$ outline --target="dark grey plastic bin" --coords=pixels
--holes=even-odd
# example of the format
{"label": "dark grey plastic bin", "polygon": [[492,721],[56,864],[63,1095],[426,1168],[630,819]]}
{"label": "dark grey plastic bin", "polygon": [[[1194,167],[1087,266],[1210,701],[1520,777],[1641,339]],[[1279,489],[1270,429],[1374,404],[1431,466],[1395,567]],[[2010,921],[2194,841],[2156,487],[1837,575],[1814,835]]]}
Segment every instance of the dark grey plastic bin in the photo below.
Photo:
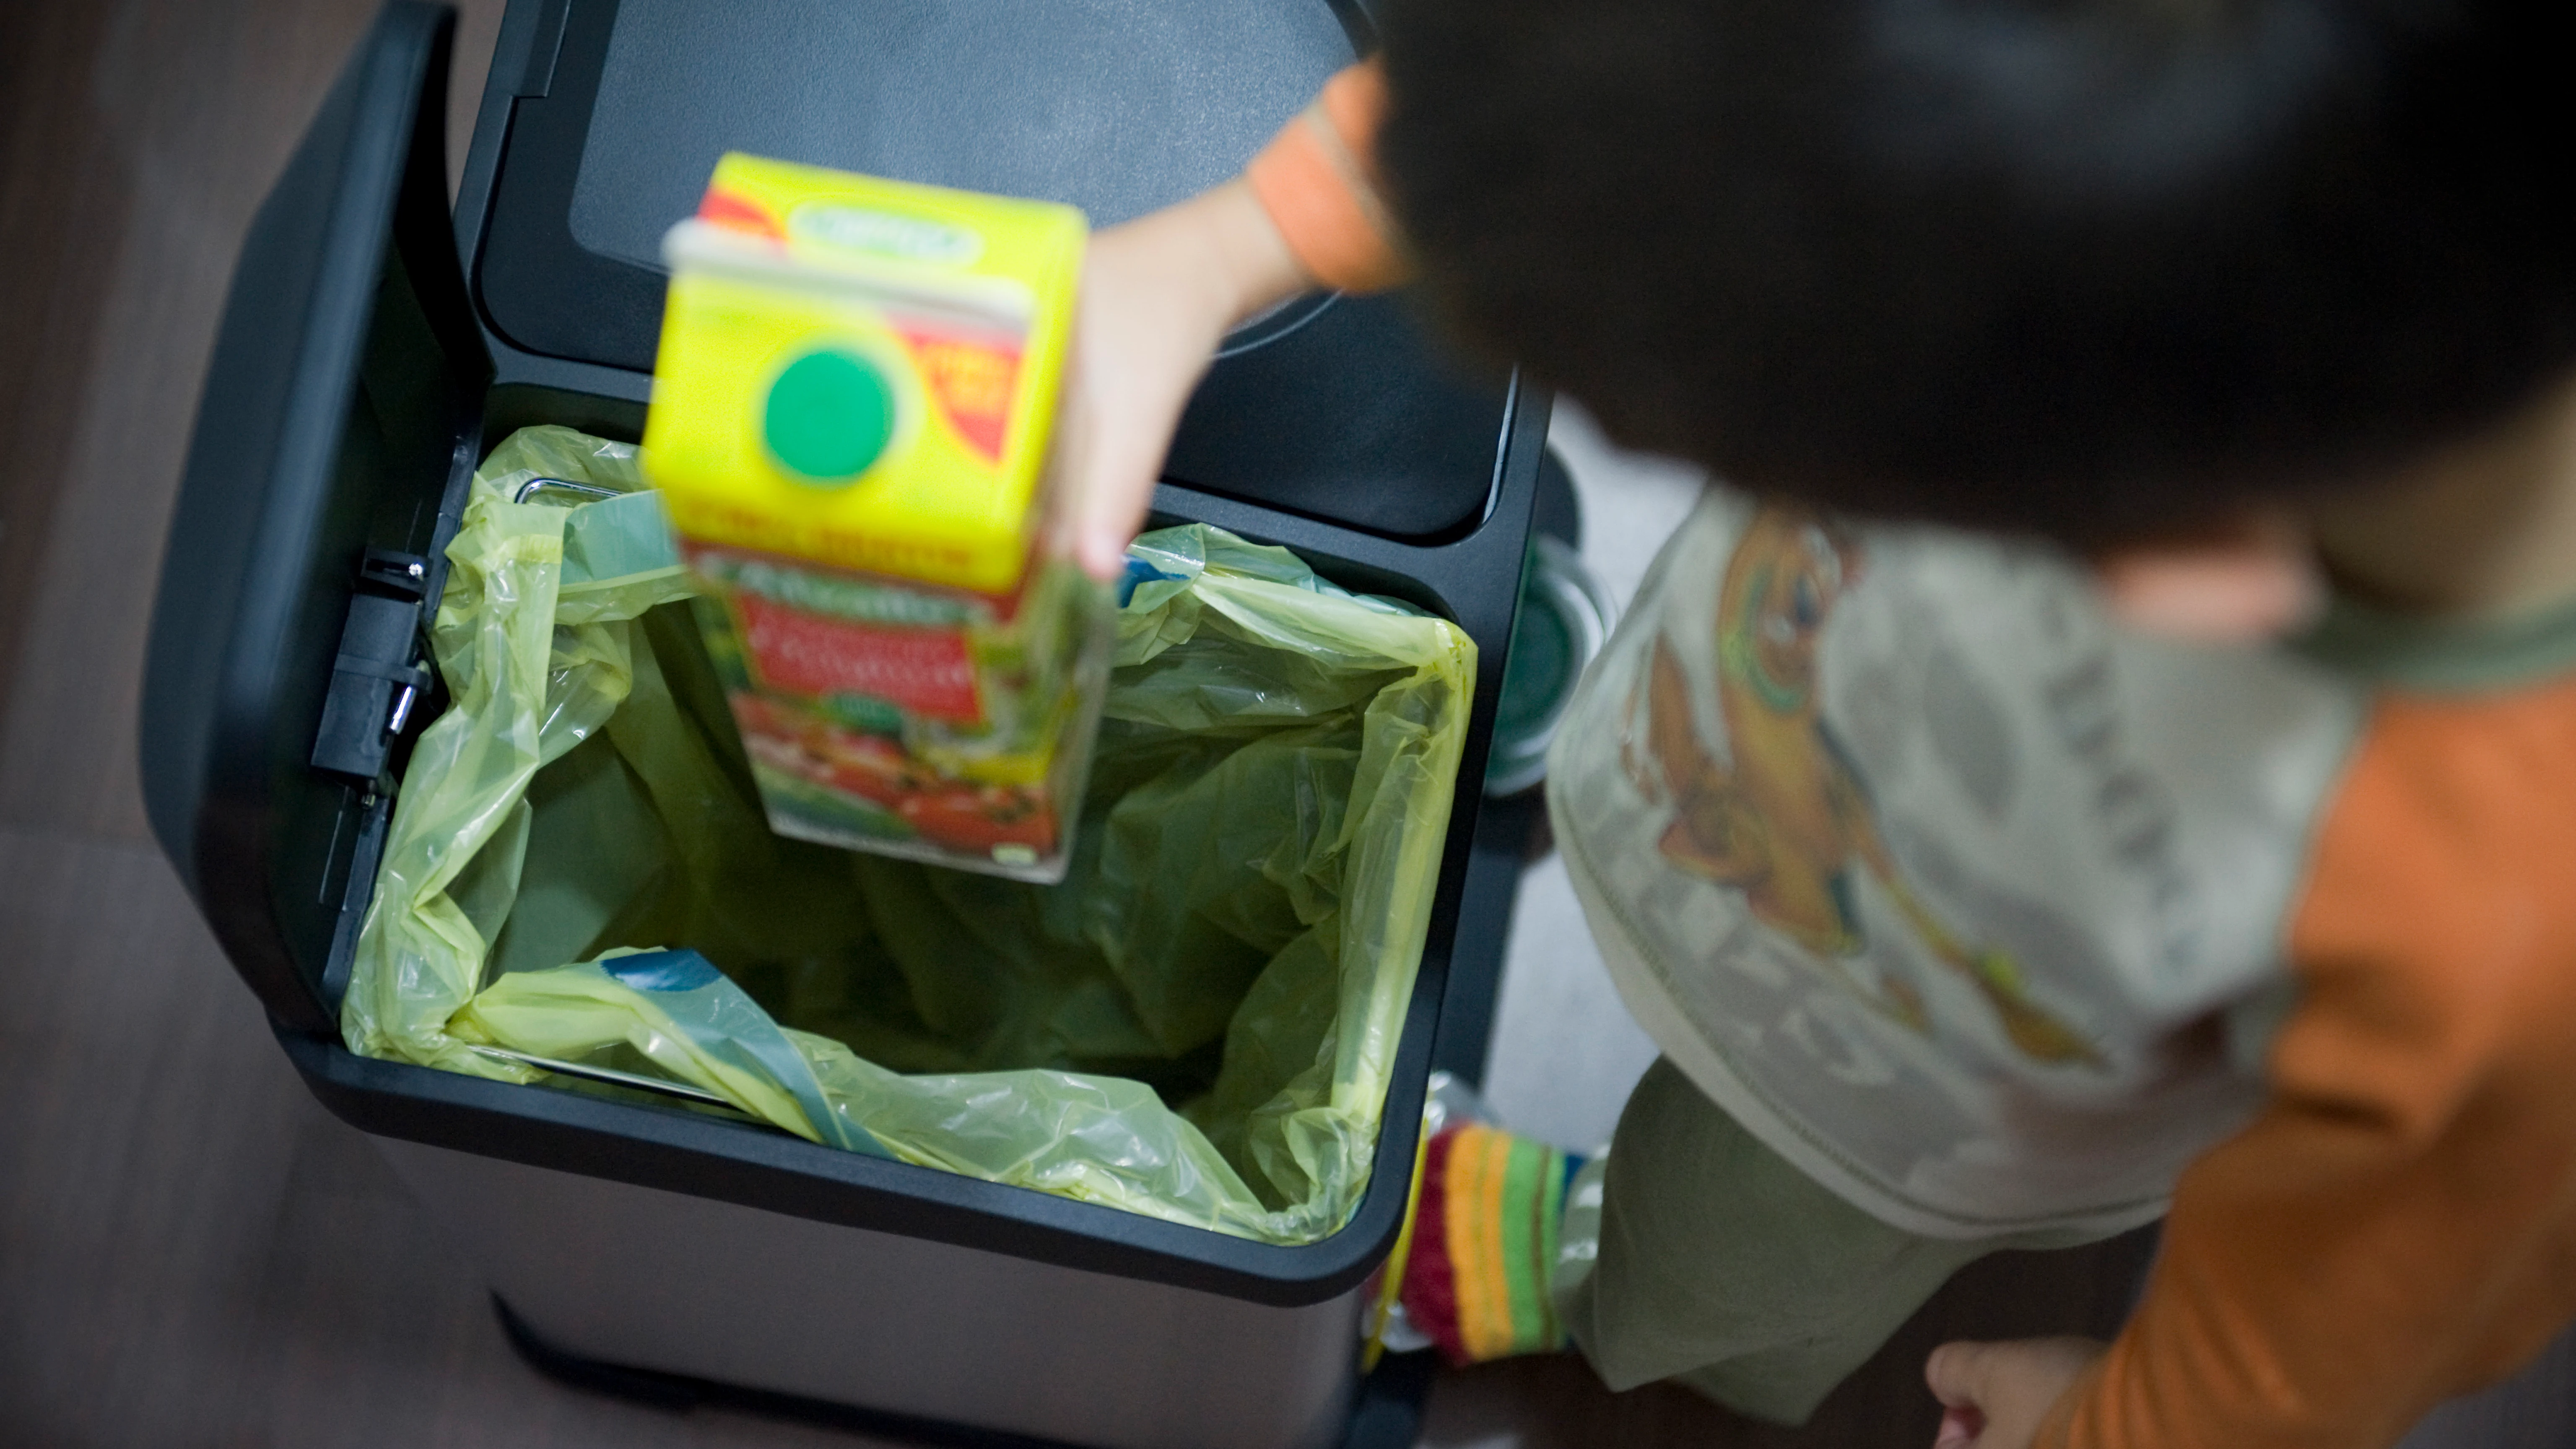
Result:
{"label": "dark grey plastic bin", "polygon": [[1479,791],[1549,409],[1532,389],[1455,379],[1432,360],[1398,299],[1312,298],[1239,333],[1194,401],[1156,510],[1290,547],[1345,585],[1407,598],[1460,624],[1483,661],[1440,885],[1368,1195],[1344,1231],[1308,1247],[1274,1247],[954,1175],[831,1150],[750,1125],[354,1056],[341,1045],[335,1014],[409,742],[445,702],[418,642],[476,461],[513,428],[556,421],[631,440],[641,429],[662,280],[633,245],[688,209],[716,151],[738,144],[795,159],[1064,198],[1112,223],[1230,173],[1368,36],[1365,12],[1316,0],[863,0],[751,7],[722,0],[515,0],[507,12],[458,203],[446,205],[440,123],[452,20],[444,6],[389,4],[326,101],[246,239],[202,401],[157,603],[141,732],[152,827],[308,1085],[336,1115],[366,1131],[504,1303],[513,1338],[554,1372],[668,1398],[712,1392],[929,1437],[1120,1446],[1309,1446],[1406,1429],[1356,1386],[1358,1292],[1398,1230],[1427,1071],[1479,1064],[1525,818],[1479,818]]}

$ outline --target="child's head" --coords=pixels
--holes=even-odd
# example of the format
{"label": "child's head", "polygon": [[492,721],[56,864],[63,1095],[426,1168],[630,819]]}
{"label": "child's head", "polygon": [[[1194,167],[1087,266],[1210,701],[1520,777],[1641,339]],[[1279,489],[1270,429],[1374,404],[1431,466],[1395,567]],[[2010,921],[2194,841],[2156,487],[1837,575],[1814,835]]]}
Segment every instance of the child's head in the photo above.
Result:
{"label": "child's head", "polygon": [[2508,412],[2576,364],[2576,189],[2543,6],[2489,0],[1391,0],[1383,20],[1392,104],[1379,155],[1439,307],[1464,338],[1583,399],[1623,441],[1699,459],[1741,484],[1846,508],[2048,535],[2084,548],[2202,526],[2370,482]]}

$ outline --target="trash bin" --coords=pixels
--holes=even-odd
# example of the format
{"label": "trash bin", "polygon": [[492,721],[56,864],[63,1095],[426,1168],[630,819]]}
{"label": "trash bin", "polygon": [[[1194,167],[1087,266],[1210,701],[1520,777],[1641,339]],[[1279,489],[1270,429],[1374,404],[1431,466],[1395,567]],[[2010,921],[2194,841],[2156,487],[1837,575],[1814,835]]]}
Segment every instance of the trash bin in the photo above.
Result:
{"label": "trash bin", "polygon": [[[1390,1246],[1403,1210],[1424,1078],[1437,1056],[1472,1070],[1488,1015],[1518,848],[1477,851],[1478,791],[1458,788],[1367,1190],[1339,1232],[1289,1247],[811,1143],[752,1123],[357,1056],[341,1044],[337,1015],[409,749],[449,701],[421,643],[478,460],[518,427],[553,422],[628,441],[640,434],[663,283],[650,250],[726,146],[907,178],[1066,199],[1107,225],[1230,175],[1367,38],[1360,10],[1317,0],[735,4],[720,0],[517,0],[506,14],[460,196],[450,214],[440,133],[451,19],[442,6],[389,5],[323,106],[247,237],[207,381],[157,601],[141,730],[146,799],[155,833],[316,1097],[372,1136],[457,1249],[486,1276],[531,1355],[639,1388],[711,1383],[882,1424],[1101,1446],[1332,1444],[1351,1420],[1361,1286]],[[1457,623],[1481,653],[1460,777],[1481,779],[1515,604],[1548,405],[1534,389],[1457,380],[1433,362],[1396,298],[1303,300],[1236,333],[1191,406],[1156,498],[1158,523],[1201,522],[1292,551],[1340,586],[1400,599]]]}

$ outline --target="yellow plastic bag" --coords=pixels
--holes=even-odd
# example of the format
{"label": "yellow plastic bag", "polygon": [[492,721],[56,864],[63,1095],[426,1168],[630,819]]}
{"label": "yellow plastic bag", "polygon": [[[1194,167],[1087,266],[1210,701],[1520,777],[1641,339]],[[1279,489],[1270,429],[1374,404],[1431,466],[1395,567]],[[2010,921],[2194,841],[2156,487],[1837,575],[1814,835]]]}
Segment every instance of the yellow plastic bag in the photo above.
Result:
{"label": "yellow plastic bag", "polygon": [[1051,888],[844,853],[769,834],[665,538],[651,548],[650,493],[572,508],[508,500],[532,476],[635,487],[632,450],[549,427],[515,434],[479,473],[433,637],[455,704],[426,730],[406,777],[342,1016],[353,1049],[490,1077],[577,1085],[519,1061],[532,1056],[685,1083],[806,1138],[1273,1242],[1312,1242],[1344,1222],[1365,1188],[1390,1070],[1427,924],[1473,685],[1474,647],[1453,625],[1325,584],[1290,555],[1198,526],[1148,535],[1133,551],[1112,682],[1071,873]]}

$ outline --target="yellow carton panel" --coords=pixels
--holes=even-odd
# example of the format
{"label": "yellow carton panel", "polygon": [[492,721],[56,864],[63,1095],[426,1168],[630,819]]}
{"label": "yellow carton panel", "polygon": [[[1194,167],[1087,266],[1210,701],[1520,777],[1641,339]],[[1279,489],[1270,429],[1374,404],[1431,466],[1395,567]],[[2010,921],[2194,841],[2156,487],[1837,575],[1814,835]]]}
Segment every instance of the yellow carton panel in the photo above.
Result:
{"label": "yellow carton panel", "polygon": [[677,530],[690,537],[993,595],[1016,589],[1043,511],[1039,492],[1086,234],[1081,214],[1070,207],[946,190],[732,155],[720,163],[698,218],[675,229],[668,246],[673,273],[645,447]]}

